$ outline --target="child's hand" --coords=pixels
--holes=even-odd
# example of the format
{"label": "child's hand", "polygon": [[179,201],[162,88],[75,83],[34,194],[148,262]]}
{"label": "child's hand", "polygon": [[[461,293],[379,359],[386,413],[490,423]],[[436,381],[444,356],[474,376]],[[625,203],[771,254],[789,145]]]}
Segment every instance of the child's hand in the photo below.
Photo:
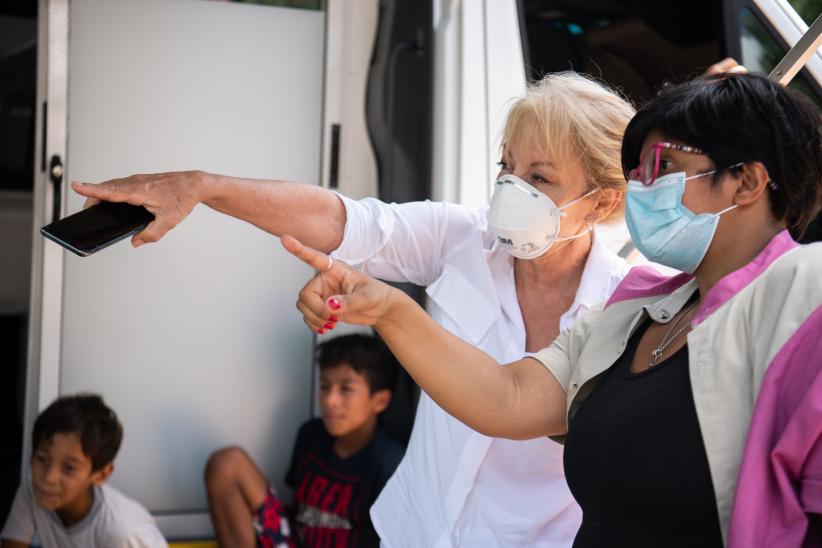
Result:
{"label": "child's hand", "polygon": [[337,321],[344,321],[351,324],[374,325],[389,312],[396,297],[397,290],[343,263],[332,261],[328,255],[304,245],[291,236],[283,236],[281,241],[284,247],[291,253],[317,271],[316,275],[308,282],[300,292],[297,307],[302,314],[305,322],[311,330],[321,334],[334,327]]}

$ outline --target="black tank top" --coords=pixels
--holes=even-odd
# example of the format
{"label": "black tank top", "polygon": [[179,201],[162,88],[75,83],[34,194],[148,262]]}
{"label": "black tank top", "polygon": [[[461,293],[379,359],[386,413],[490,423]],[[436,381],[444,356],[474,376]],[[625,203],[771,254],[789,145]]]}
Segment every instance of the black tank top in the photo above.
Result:
{"label": "black tank top", "polygon": [[574,548],[627,547],[722,547],[722,542],[714,491],[692,394],[688,365],[687,345],[649,370],[636,374],[629,370],[640,338],[650,323],[649,319],[632,337],[626,350],[617,362],[604,374],[596,388],[582,404],[570,423],[564,453],[565,471],[569,488],[583,510],[583,521],[574,543]]}

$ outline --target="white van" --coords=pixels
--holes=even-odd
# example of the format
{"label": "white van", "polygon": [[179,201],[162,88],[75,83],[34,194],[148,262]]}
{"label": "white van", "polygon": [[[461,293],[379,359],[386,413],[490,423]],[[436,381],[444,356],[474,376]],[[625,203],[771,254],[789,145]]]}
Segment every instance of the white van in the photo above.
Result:
{"label": "white van", "polygon": [[[66,187],[73,180],[94,182],[134,173],[195,168],[241,176],[295,180],[336,189],[351,196],[403,201],[429,198],[478,205],[486,204],[497,167],[501,125],[509,99],[544,72],[571,69],[594,74],[640,101],[666,80],[688,78],[729,54],[752,70],[768,72],[822,10],[822,0],[699,0],[688,2],[637,0],[269,0],[238,2],[209,0],[9,0],[0,5],[0,265],[0,407],[0,519],[4,518],[26,460],[31,426],[39,410],[63,393],[100,392],[124,422],[125,438],[112,483],[150,508],[169,539],[209,538],[211,532],[201,475],[209,452],[228,444],[243,445],[279,488],[297,427],[314,413],[313,338],[294,309],[295,294],[311,273],[284,253],[275,237],[202,206],[160,243],[135,250],[123,243],[87,258],[77,258],[39,236],[39,227],[82,208],[82,200]],[[822,58],[817,52],[793,83],[822,106]],[[414,401],[413,386],[405,384],[391,417],[398,435],[407,436]]]}

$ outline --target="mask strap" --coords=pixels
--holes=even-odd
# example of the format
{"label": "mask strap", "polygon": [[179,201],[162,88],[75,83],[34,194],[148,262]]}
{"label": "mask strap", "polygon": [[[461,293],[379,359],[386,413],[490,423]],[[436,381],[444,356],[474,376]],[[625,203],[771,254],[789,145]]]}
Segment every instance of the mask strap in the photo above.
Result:
{"label": "mask strap", "polygon": [[713,214],[718,217],[725,213],[734,209],[738,207],[739,206],[735,204],[723,210],[721,210],[720,212]]}
{"label": "mask strap", "polygon": [[575,235],[566,237],[557,237],[554,241],[564,241],[576,239],[586,235],[593,230],[592,224],[588,223],[585,230]]}
{"label": "mask strap", "polygon": [[[562,211],[570,207],[576,203],[593,194],[599,191],[599,188],[596,188],[583,195],[557,208],[558,210]],[[561,215],[565,215],[562,212]]]}

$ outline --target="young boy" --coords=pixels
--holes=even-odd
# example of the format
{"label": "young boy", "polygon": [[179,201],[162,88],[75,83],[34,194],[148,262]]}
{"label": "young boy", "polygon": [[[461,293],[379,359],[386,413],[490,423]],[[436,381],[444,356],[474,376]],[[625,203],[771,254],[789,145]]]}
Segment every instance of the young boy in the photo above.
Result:
{"label": "young boy", "polygon": [[221,546],[235,548],[307,546],[312,548],[379,547],[379,541],[369,516],[370,507],[401,460],[403,449],[399,443],[389,438],[378,424],[378,416],[388,406],[396,377],[396,365],[381,343],[374,338],[361,335],[347,335],[330,340],[319,346],[319,365],[320,371],[319,404],[322,418],[310,420],[300,428],[285,482],[294,489],[295,509],[291,530],[282,504],[260,470],[242,449],[235,447],[220,450],[212,455],[206,468],[206,482],[212,521]]}
{"label": "young boy", "polygon": [[122,439],[122,428],[114,412],[97,395],[75,395],[62,397],[51,404],[35,421],[32,439],[31,480],[22,482],[15,497],[10,514],[0,536],[0,548],[17,548],[37,545],[46,548],[82,547],[87,548],[144,548],[167,547],[166,542],[148,512],[141,506],[104,483],[113,471],[113,463]]}

